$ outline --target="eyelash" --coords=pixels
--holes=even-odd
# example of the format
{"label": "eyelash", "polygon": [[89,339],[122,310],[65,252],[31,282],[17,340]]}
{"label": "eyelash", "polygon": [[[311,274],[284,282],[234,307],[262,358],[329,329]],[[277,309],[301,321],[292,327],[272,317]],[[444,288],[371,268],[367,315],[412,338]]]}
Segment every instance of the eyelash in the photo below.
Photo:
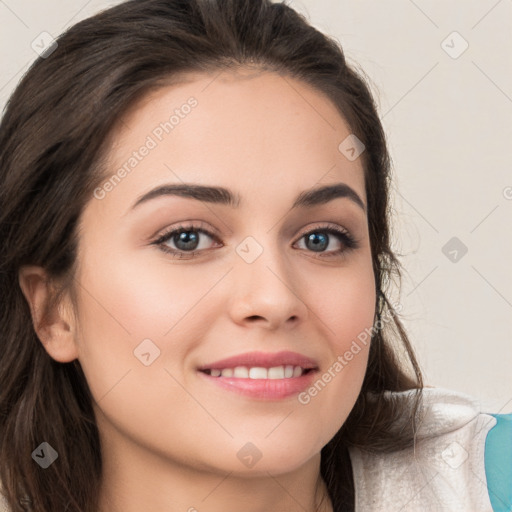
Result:
{"label": "eyelash", "polygon": [[[166,242],[175,236],[185,232],[195,232],[204,234],[212,238],[215,242],[220,243],[217,236],[201,226],[197,226],[192,224],[175,227],[165,232],[156,240],[151,244],[158,246],[163,251],[181,259],[190,259],[205,250],[193,251],[183,251],[172,249],[165,245]],[[297,242],[314,233],[326,233],[330,235],[334,235],[338,237],[344,248],[333,251],[321,253],[315,253],[322,258],[339,257],[343,255],[347,252],[359,248],[359,243],[349,232],[342,228],[335,227],[331,225],[323,225],[315,228],[304,233],[298,238]]]}

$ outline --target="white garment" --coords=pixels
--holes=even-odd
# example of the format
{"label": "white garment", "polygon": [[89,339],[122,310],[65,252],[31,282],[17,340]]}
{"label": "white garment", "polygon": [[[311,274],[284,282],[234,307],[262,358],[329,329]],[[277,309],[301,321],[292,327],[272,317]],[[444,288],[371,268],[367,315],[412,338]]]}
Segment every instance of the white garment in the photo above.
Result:
{"label": "white garment", "polygon": [[[416,446],[389,454],[372,454],[356,449],[349,450],[352,463],[356,498],[356,512],[493,512],[488,492],[484,461],[485,440],[488,432],[497,422],[493,416],[479,411],[478,402],[468,395],[441,388],[424,388],[423,393],[423,402],[427,412],[423,423],[419,425]],[[393,393],[399,399],[409,400],[413,391]]]}
{"label": "white garment", "polygon": [[[419,426],[416,444],[414,448],[383,455],[373,454],[356,449],[349,449],[353,470],[357,512],[493,512],[488,493],[484,462],[485,439],[489,430],[497,423],[493,416],[480,412],[477,401],[467,395],[441,388],[424,388],[423,393],[423,402],[427,412],[424,422]],[[391,393],[401,400],[410,400],[412,392]],[[10,512],[1,496],[0,497],[0,512]]]}

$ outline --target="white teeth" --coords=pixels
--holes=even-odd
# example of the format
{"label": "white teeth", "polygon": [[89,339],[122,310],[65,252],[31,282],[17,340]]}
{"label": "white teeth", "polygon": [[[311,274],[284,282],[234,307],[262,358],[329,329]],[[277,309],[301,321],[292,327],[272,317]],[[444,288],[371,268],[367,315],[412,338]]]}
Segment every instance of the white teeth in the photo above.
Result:
{"label": "white teeth", "polygon": [[250,379],[267,379],[268,377],[268,371],[266,368],[260,367],[253,367],[249,369],[249,371],[248,375]]}
{"label": "white teeth", "polygon": [[239,366],[237,367],[235,367],[233,376],[236,378],[248,378],[249,376],[249,371],[247,367]]}
{"label": "white teeth", "polygon": [[271,379],[283,379],[285,376],[285,370],[283,366],[279,366],[277,367],[272,367],[268,369],[268,378]]}
{"label": "white teeth", "polygon": [[296,366],[295,368],[294,366],[293,377],[297,377],[301,376],[302,372],[302,368],[298,366]]}
{"label": "white teeth", "polygon": [[285,366],[278,366],[269,368],[257,367],[252,367],[238,366],[234,368],[216,369],[210,369],[210,375],[214,377],[232,377],[239,378],[262,379],[268,379],[272,380],[277,379],[300,377],[305,371],[302,367],[298,366],[287,365]]}

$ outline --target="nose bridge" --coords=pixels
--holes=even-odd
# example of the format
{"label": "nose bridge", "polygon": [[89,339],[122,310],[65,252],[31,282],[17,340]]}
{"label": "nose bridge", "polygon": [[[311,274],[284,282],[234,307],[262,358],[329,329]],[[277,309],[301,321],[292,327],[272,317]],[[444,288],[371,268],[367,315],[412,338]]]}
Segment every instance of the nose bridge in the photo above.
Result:
{"label": "nose bridge", "polygon": [[[288,211],[284,209],[277,200],[273,201],[258,201],[257,197],[261,199],[262,194],[254,193],[251,203],[246,205],[247,222],[239,232],[241,239],[235,247],[236,254],[241,261],[236,262],[240,272],[249,275],[254,274],[257,279],[265,281],[266,285],[275,288],[288,286],[294,288],[293,283],[289,282],[292,278],[296,285],[300,284],[293,275],[293,267],[289,258],[290,254],[290,247],[292,240],[287,238],[292,235],[288,228],[279,228],[285,224]],[[281,229],[285,229],[287,236],[283,236]]]}
{"label": "nose bridge", "polygon": [[[278,236],[277,228],[271,229],[266,229],[264,224],[260,223],[258,229],[251,229],[248,233],[236,247],[235,251],[238,257],[237,265],[240,273],[247,274],[255,274],[257,279],[268,281],[279,281],[283,287],[282,280],[287,281],[290,273],[290,268],[287,262],[286,248],[282,244]],[[281,278],[279,280],[276,274]]]}
{"label": "nose bridge", "polygon": [[236,255],[234,274],[235,284],[231,298],[232,314],[238,322],[249,317],[262,317],[275,326],[291,318],[299,318],[304,316],[306,309],[297,289],[298,280],[293,279],[292,269],[288,263],[285,248],[281,246],[275,230],[266,229],[260,225],[260,229],[252,231],[252,235],[248,235],[235,247]]}

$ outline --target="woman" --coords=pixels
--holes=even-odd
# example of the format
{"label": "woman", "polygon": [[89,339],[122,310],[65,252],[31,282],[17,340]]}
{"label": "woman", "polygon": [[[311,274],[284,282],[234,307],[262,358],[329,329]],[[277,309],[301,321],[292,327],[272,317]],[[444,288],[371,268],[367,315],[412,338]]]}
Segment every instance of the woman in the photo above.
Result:
{"label": "woman", "polygon": [[424,388],[418,364],[398,317],[401,305],[389,298],[391,278],[399,275],[399,265],[390,247],[388,208],[389,159],[382,127],[366,84],[345,62],[341,48],[286,5],[263,0],[128,1],[75,25],[38,59],[12,95],[0,127],[2,269],[0,473],[7,510],[61,511],[196,511],[494,510],[493,494],[504,500],[502,476],[491,478],[486,466],[499,468],[493,454],[508,418],[480,413],[469,397],[444,390]]}

